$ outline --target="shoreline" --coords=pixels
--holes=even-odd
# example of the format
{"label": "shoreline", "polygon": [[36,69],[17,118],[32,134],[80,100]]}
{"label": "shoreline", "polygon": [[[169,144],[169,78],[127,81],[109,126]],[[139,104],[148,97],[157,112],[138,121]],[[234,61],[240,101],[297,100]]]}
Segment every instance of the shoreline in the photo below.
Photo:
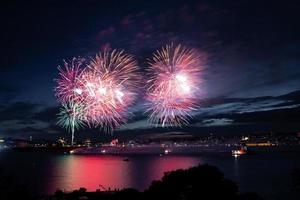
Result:
{"label": "shoreline", "polygon": [[[17,152],[29,152],[52,153],[56,153],[78,155],[123,155],[127,156],[132,155],[190,155],[213,154],[226,154],[231,155],[232,150],[238,149],[238,146],[219,146],[221,145],[209,146],[191,145],[176,147],[177,146],[162,147],[158,145],[156,146],[144,145],[142,146],[131,147],[117,146],[110,146],[88,147],[19,147],[9,148],[6,150],[11,150]],[[267,153],[269,152],[274,153],[278,152],[279,153],[300,152],[300,145],[293,146],[283,146],[261,147],[249,147],[247,155],[255,155],[261,153]]]}

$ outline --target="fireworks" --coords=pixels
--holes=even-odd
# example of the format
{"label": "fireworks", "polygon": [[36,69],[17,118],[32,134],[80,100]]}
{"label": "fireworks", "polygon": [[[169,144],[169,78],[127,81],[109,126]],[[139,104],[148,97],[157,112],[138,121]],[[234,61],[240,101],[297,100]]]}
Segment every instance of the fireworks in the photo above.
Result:
{"label": "fireworks", "polygon": [[85,103],[88,107],[85,115],[89,122],[97,126],[114,128],[119,126],[125,122],[127,114],[127,109],[134,101],[136,95],[135,92],[139,79],[137,71],[138,69],[137,64],[133,57],[126,54],[122,51],[117,51],[115,50],[110,52],[106,51],[97,55],[90,63],[82,78],[82,82],[85,86],[84,90],[85,98]]}
{"label": "fireworks", "polygon": [[83,118],[84,120],[83,112],[84,108],[83,105],[78,104],[72,101],[69,102],[65,103],[64,103],[60,109],[60,111],[58,114],[58,124],[67,129],[72,135],[71,141],[71,145],[73,145],[74,135],[75,130],[76,130],[83,127],[84,125]]}
{"label": "fireworks", "polygon": [[69,63],[65,61],[64,62],[64,68],[60,67],[61,66],[58,67],[59,73],[59,77],[60,78],[56,79],[57,84],[57,88],[56,86],[55,91],[56,96],[61,103],[66,103],[70,101],[78,101],[79,98],[81,98],[81,94],[82,92],[80,88],[82,87],[81,78],[83,71],[83,67],[85,59],[81,58],[73,58]]}
{"label": "fireworks", "polygon": [[71,130],[72,134],[72,144],[75,129],[80,127],[84,124],[91,126],[104,128],[104,130],[111,130],[123,124],[126,120],[128,107],[134,103],[136,94],[135,91],[139,80],[137,63],[133,57],[124,53],[125,52],[115,50],[111,51],[105,50],[104,52],[97,55],[90,62],[87,66],[84,66],[84,60],[80,58],[75,58],[69,63],[65,62],[64,68],[59,67],[60,76],[56,81],[58,86],[55,88],[56,96],[63,106],[59,115],[59,124],[66,128]]}
{"label": "fireworks", "polygon": [[73,102],[69,102],[61,105],[63,106],[60,108],[60,112],[58,114],[58,124],[65,128],[69,131],[72,131],[72,129],[76,130],[84,126],[83,119],[84,119],[83,112],[82,112],[84,109],[83,105],[77,104]]}
{"label": "fireworks", "polygon": [[[138,71],[137,63],[133,57],[117,50],[106,50],[98,54],[88,62],[81,58],[75,58],[69,62],[64,62],[64,68],[59,67],[59,77],[56,81],[58,86],[54,90],[59,102],[63,104],[58,117],[58,123],[71,132],[73,145],[74,131],[86,125],[96,127],[100,127],[105,130],[112,130],[125,123],[128,116],[128,109],[135,101],[138,87],[142,84]],[[191,117],[191,112],[197,108],[198,104],[197,90],[200,82],[199,75],[202,65],[200,55],[195,49],[190,49],[180,46],[167,45],[167,46],[153,54],[153,58],[149,60],[149,67],[146,76],[146,84],[147,88],[146,97],[150,122],[164,126],[180,126],[188,123],[188,118]]]}
{"label": "fireworks", "polygon": [[199,53],[194,49],[188,49],[179,45],[175,47],[173,45],[167,46],[154,54],[153,57],[149,62],[150,68],[149,66],[148,74],[150,78],[147,82],[148,89],[146,98],[148,102],[148,107],[147,111],[149,114],[150,122],[156,124],[160,124],[163,126],[180,126],[184,124],[188,124],[188,118],[191,117],[190,113],[197,108],[197,98],[196,93],[199,83],[199,73],[201,69],[201,61]]}

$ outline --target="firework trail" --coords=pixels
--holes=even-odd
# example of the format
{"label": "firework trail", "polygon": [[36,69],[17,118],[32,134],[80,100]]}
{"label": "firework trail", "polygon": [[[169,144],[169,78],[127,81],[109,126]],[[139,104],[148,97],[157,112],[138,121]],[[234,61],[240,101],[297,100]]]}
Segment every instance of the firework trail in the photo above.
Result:
{"label": "firework trail", "polygon": [[191,112],[197,108],[197,99],[196,92],[200,83],[199,76],[202,66],[200,54],[194,49],[189,49],[180,45],[176,46],[172,44],[165,47],[157,51],[153,54],[153,58],[149,60],[149,64],[148,75],[149,79],[147,82],[147,91],[146,98],[148,107],[146,112],[149,113],[149,118],[151,123],[158,124],[162,126],[180,126],[188,124],[188,120],[191,116]]}
{"label": "firework trail", "polygon": [[74,132],[80,128],[84,127],[84,121],[83,123],[84,117],[83,113],[84,107],[85,106],[75,103],[77,102],[69,101],[71,102],[63,103],[58,114],[58,121],[57,123],[64,128],[66,128],[72,134],[71,141],[71,145],[73,145],[74,139]]}
{"label": "firework trail", "polygon": [[58,86],[55,89],[55,95],[60,103],[62,103],[62,107],[58,115],[58,124],[70,131],[72,135],[71,141],[71,145],[73,145],[74,139],[74,134],[75,130],[83,126],[83,111],[82,107],[83,103],[82,95],[82,89],[81,91],[82,85],[80,79],[84,70],[83,67],[85,59],[81,58],[74,58],[69,62],[64,61],[64,67],[58,67],[59,73],[59,78],[55,80]]}

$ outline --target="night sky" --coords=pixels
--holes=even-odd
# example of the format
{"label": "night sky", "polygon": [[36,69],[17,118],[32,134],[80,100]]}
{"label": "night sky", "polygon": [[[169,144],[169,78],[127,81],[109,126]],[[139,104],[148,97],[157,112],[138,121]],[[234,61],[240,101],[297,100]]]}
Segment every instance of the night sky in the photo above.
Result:
{"label": "night sky", "polygon": [[[123,49],[137,58],[142,71],[147,67],[146,59],[151,57],[153,51],[166,44],[179,43],[192,48],[197,48],[206,56],[206,63],[201,75],[200,96],[200,107],[195,113],[190,125],[183,128],[156,128],[149,125],[143,109],[144,102],[142,91],[136,105],[130,110],[134,113],[126,125],[115,131],[117,135],[147,134],[170,131],[192,132],[196,134],[213,133],[217,134],[262,132],[267,131],[300,131],[300,11],[300,4],[295,1],[253,0],[233,1],[216,1],[212,0],[202,1],[93,1],[26,1],[17,3],[10,1],[1,4],[1,38],[0,83],[0,137],[10,137],[27,138],[31,135],[35,138],[56,138],[62,135],[67,135],[67,132],[56,125],[56,114],[58,110],[58,104],[54,96],[55,79],[58,75],[57,66],[63,64],[63,60],[79,56],[90,57],[105,48]],[[83,130],[76,133],[77,136],[102,138],[106,136],[98,130]]]}

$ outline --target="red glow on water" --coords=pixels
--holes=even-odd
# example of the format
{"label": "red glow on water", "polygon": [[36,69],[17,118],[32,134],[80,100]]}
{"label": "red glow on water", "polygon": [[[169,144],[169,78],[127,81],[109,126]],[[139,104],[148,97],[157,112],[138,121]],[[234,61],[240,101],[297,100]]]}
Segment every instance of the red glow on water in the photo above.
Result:
{"label": "red glow on water", "polygon": [[108,189],[121,188],[125,186],[129,180],[125,180],[128,178],[126,172],[128,167],[127,163],[123,162],[120,158],[107,157],[91,156],[71,156],[64,160],[58,172],[60,176],[64,176],[66,178],[60,178],[58,183],[54,183],[59,188],[67,190],[67,191],[77,189],[81,187],[85,187],[90,191],[94,191],[97,189]]}
{"label": "red glow on water", "polygon": [[164,172],[178,169],[191,167],[199,164],[200,160],[199,158],[192,157],[170,156],[163,156],[161,157],[157,156],[142,158],[144,157],[130,157],[128,162],[123,161],[124,157],[95,155],[91,156],[80,156],[72,155],[63,157],[57,160],[51,173],[46,190],[50,195],[58,189],[68,191],[72,191],[81,187],[83,187],[90,191],[114,189],[131,188],[142,190],[148,187],[153,180],[158,180],[163,176]]}
{"label": "red glow on water", "polygon": [[166,172],[178,169],[186,169],[197,165],[200,164],[201,160],[200,159],[196,159],[192,157],[176,156],[162,156],[157,159],[153,159],[149,165],[148,169],[149,183],[153,181],[154,180],[160,179],[164,174]]}

